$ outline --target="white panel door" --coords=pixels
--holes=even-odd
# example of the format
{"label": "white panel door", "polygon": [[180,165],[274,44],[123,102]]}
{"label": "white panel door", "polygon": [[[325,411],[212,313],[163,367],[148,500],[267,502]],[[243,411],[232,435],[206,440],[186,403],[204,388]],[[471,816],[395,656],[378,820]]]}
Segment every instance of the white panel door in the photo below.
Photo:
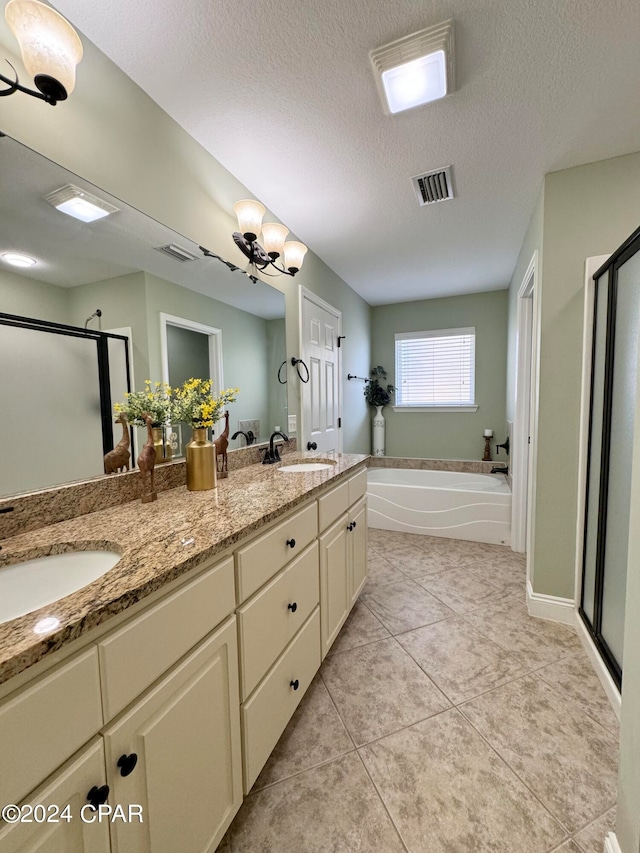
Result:
{"label": "white panel door", "polygon": [[[301,312],[302,358],[309,369],[309,382],[301,384],[303,422],[302,429],[302,449],[306,451],[308,442],[316,443],[319,452],[341,451],[339,377],[339,353],[338,342],[340,331],[341,313],[307,291],[301,288]],[[304,378],[304,367],[300,368]]]}

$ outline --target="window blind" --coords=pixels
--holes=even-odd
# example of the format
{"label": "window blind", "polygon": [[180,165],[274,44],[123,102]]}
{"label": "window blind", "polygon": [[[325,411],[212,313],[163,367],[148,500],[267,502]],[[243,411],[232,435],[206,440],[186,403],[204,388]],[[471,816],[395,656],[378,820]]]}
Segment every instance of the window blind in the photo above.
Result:
{"label": "window blind", "polygon": [[475,406],[475,328],[471,328],[405,333],[395,333],[396,406],[417,407],[439,406],[448,407]]}

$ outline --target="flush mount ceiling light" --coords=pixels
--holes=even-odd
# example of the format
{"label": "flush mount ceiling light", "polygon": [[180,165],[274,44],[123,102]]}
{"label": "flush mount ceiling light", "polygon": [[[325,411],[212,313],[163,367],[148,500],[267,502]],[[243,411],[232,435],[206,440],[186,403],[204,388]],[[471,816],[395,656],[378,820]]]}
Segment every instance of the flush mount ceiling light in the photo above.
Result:
{"label": "flush mount ceiling light", "polygon": [[118,208],[87,192],[73,185],[66,185],[45,196],[45,200],[62,212],[84,222],[91,222],[105,217],[118,211]]}
{"label": "flush mount ceiling light", "polygon": [[33,258],[20,253],[8,252],[1,255],[2,259],[10,265],[22,268],[27,268],[36,265],[37,261]]}
{"label": "flush mount ceiling light", "polygon": [[[233,233],[233,238],[236,244],[249,259],[251,265],[264,272],[266,267],[271,266],[280,274],[295,276],[301,267],[308,247],[297,241],[285,241],[289,231],[285,226],[278,223],[261,223],[266,209],[260,202],[253,200],[242,200],[233,205],[238,221],[238,231]],[[283,267],[276,265],[276,260],[284,255]],[[262,233],[263,246],[258,241],[258,236]]]}
{"label": "flush mount ceiling light", "polygon": [[453,19],[420,31],[372,51],[370,56],[379,93],[386,111],[393,114],[445,97],[454,89],[454,38]]}
{"label": "flush mount ceiling light", "polygon": [[7,61],[16,75],[14,80],[0,74],[0,81],[8,84],[8,88],[0,90],[0,96],[7,96],[19,91],[43,100],[52,105],[67,98],[72,92],[75,85],[76,67],[83,57],[83,48],[80,39],[71,24],[54,9],[38,0],[10,0],[5,9],[5,18],[19,45],[24,65],[39,92],[20,86],[15,68]]}

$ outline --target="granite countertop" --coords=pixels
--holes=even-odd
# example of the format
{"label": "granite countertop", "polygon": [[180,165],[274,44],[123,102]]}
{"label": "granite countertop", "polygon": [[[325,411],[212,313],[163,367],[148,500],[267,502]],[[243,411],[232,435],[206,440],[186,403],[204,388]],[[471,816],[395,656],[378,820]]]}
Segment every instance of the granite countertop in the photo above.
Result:
{"label": "granite countertop", "polygon": [[[0,684],[117,614],[211,557],[225,550],[269,522],[312,497],[326,486],[350,473],[369,458],[364,454],[331,454],[326,456],[336,464],[324,471],[291,474],[277,471],[280,465],[253,465],[231,472],[227,479],[219,480],[217,490],[190,493],[184,486],[160,493],[156,502],[148,504],[135,501],[85,515],[1,540],[0,567],[37,557],[72,550],[115,550],[122,555],[120,561],[100,578],[72,594],[38,610],[0,625]],[[285,465],[295,461],[321,461],[321,454],[286,456]],[[53,628],[45,634],[36,633],[33,628],[44,625]]]}

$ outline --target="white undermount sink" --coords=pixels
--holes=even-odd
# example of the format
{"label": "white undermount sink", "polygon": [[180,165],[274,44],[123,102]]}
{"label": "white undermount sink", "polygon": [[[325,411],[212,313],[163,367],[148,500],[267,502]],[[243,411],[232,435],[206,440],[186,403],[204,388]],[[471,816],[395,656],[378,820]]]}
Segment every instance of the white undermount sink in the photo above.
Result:
{"label": "white undermount sink", "polygon": [[325,470],[332,468],[334,463],[318,462],[303,462],[299,463],[294,463],[287,465],[281,466],[278,470],[282,472],[291,473],[301,473]]}
{"label": "white undermount sink", "polygon": [[0,624],[19,617],[48,605],[84,587],[110,570],[120,560],[121,555],[112,551],[72,551],[37,558],[0,568]]}

